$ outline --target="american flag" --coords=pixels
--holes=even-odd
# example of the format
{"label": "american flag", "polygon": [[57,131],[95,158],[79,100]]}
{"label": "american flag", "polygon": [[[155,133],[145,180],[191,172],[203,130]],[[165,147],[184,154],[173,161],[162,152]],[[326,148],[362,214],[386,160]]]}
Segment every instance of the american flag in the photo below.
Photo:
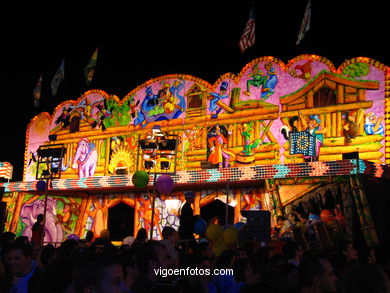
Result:
{"label": "american flag", "polygon": [[3,178],[11,180],[12,179],[13,167],[9,162],[0,162],[0,178]]}
{"label": "american flag", "polygon": [[242,35],[239,43],[239,47],[242,53],[247,49],[255,44],[255,10],[254,3],[252,3],[252,5],[250,9],[248,20],[245,27],[244,31]]}
{"label": "american flag", "polygon": [[311,9],[311,0],[308,0],[308,1],[304,16],[298,36],[296,44],[297,45],[300,43],[303,38],[305,34],[310,28]]}
{"label": "american flag", "polygon": [[36,85],[36,86],[33,91],[34,102],[34,106],[39,108],[41,95],[42,87],[42,73],[41,75]]}

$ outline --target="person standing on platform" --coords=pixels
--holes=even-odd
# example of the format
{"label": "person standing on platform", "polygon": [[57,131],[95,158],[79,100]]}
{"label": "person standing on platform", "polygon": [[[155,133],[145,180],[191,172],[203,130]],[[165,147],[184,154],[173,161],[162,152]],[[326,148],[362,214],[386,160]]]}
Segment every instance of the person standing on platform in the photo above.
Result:
{"label": "person standing on platform", "polygon": [[186,202],[183,204],[180,210],[180,224],[178,232],[179,234],[180,239],[182,242],[182,247],[185,251],[189,246],[190,242],[193,242],[194,238],[194,226],[195,218],[193,212],[192,206],[190,205],[194,203],[195,196],[193,192],[186,192],[185,195]]}
{"label": "person standing on platform", "polygon": [[37,219],[36,223],[33,224],[32,229],[31,244],[34,249],[39,247],[42,246],[43,241],[44,237],[44,226],[43,224],[44,216],[43,214],[39,214],[37,217]]}

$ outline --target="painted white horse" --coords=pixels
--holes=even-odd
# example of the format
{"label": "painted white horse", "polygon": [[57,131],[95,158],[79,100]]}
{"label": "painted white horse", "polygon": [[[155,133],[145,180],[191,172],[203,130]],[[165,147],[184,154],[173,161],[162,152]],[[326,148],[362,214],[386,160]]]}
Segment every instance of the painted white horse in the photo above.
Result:
{"label": "painted white horse", "polygon": [[88,138],[84,138],[79,141],[76,152],[73,162],[72,168],[78,169],[79,178],[86,177],[93,177],[95,172],[97,161],[97,151],[94,143],[89,142]]}

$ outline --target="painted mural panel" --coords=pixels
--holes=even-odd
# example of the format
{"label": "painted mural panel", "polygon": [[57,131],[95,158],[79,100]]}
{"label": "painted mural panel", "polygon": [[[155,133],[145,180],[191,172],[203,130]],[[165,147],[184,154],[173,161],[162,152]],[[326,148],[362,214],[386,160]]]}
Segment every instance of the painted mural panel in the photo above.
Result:
{"label": "painted mural panel", "polygon": [[[67,150],[61,169],[63,178],[70,178],[128,174],[136,171],[136,159],[139,139],[150,135],[153,126],[159,125],[164,132],[180,136],[177,157],[177,170],[188,170],[200,168],[215,168],[311,161],[324,161],[341,160],[344,153],[359,152],[360,158],[379,163],[386,163],[386,153],[390,153],[385,144],[386,129],[385,108],[387,66],[371,59],[359,57],[345,62],[337,69],[328,59],[313,55],[301,55],[285,63],[273,57],[260,57],[248,63],[238,75],[228,73],[223,75],[213,84],[193,76],[181,74],[167,75],[152,79],[134,89],[122,99],[99,90],[88,91],[75,101],[65,101],[58,106],[51,116],[47,113],[42,113],[32,119],[27,130],[24,180],[35,180],[37,164],[37,149],[42,145],[63,143]],[[314,152],[309,156],[298,149],[306,146],[305,135],[313,138]]]}
{"label": "painted mural panel", "polygon": [[[48,196],[47,200],[46,225],[45,236],[44,241],[56,243],[57,242],[62,242],[68,235],[73,234],[76,228],[79,215],[79,210],[81,202],[80,198],[56,196]],[[45,198],[43,195],[23,194],[19,194],[11,199],[15,205],[11,205],[7,208],[8,212],[8,221],[6,229],[13,232],[17,235],[27,236],[29,239],[32,234],[32,226],[36,221],[38,214],[44,214],[45,204]]]}
{"label": "painted mural panel", "polygon": [[[134,209],[134,215],[122,215],[126,217],[133,217],[128,219],[132,224],[132,232],[125,226],[126,234],[135,235],[140,228],[144,228],[149,232],[152,226],[152,195],[146,192],[132,193],[84,194],[77,196],[54,196],[49,194],[47,200],[47,212],[45,238],[46,242],[61,242],[73,233],[83,239],[89,229],[98,237],[103,229],[115,229],[110,224],[110,210],[120,203],[124,204]],[[36,221],[37,215],[44,212],[45,200],[45,195],[35,195],[28,193],[7,193],[3,200],[7,202],[7,216],[6,230],[14,232],[18,236],[22,235],[31,238],[31,227]],[[161,231],[166,226],[170,226],[178,230],[180,222],[179,218],[181,206],[186,202],[184,194],[188,191],[179,191],[169,194],[160,194],[156,197],[153,230],[153,238],[162,239]],[[264,188],[253,187],[249,188],[229,188],[228,204],[230,208],[229,216],[232,222],[236,223],[243,220],[240,210],[255,210],[268,208]],[[215,202],[219,202],[220,210],[218,214],[215,209],[207,215],[209,223],[217,216],[224,221],[227,189],[223,189],[207,189],[194,192],[196,199],[193,205],[194,215],[204,215],[203,208]]]}

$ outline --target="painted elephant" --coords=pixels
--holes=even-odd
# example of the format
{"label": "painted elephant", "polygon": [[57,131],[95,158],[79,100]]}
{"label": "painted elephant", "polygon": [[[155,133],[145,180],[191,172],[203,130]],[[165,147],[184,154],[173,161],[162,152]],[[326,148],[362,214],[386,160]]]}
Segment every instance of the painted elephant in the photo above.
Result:
{"label": "painted elephant", "polygon": [[76,152],[73,162],[72,168],[77,169],[78,167],[78,172],[79,178],[86,177],[93,177],[95,172],[97,161],[97,151],[94,143],[89,142],[88,138],[84,138],[79,141]]}
{"label": "painted elephant", "polygon": [[[55,199],[48,197],[47,202],[46,218],[45,231],[45,235],[44,242],[63,242],[64,234],[61,226],[56,219],[56,209],[55,209],[57,201]],[[27,236],[31,240],[32,232],[32,225],[36,222],[38,214],[44,214],[44,208],[45,204],[44,200],[37,199],[33,202],[24,204],[22,207],[20,215],[21,220],[26,226],[22,233],[23,236]]]}

